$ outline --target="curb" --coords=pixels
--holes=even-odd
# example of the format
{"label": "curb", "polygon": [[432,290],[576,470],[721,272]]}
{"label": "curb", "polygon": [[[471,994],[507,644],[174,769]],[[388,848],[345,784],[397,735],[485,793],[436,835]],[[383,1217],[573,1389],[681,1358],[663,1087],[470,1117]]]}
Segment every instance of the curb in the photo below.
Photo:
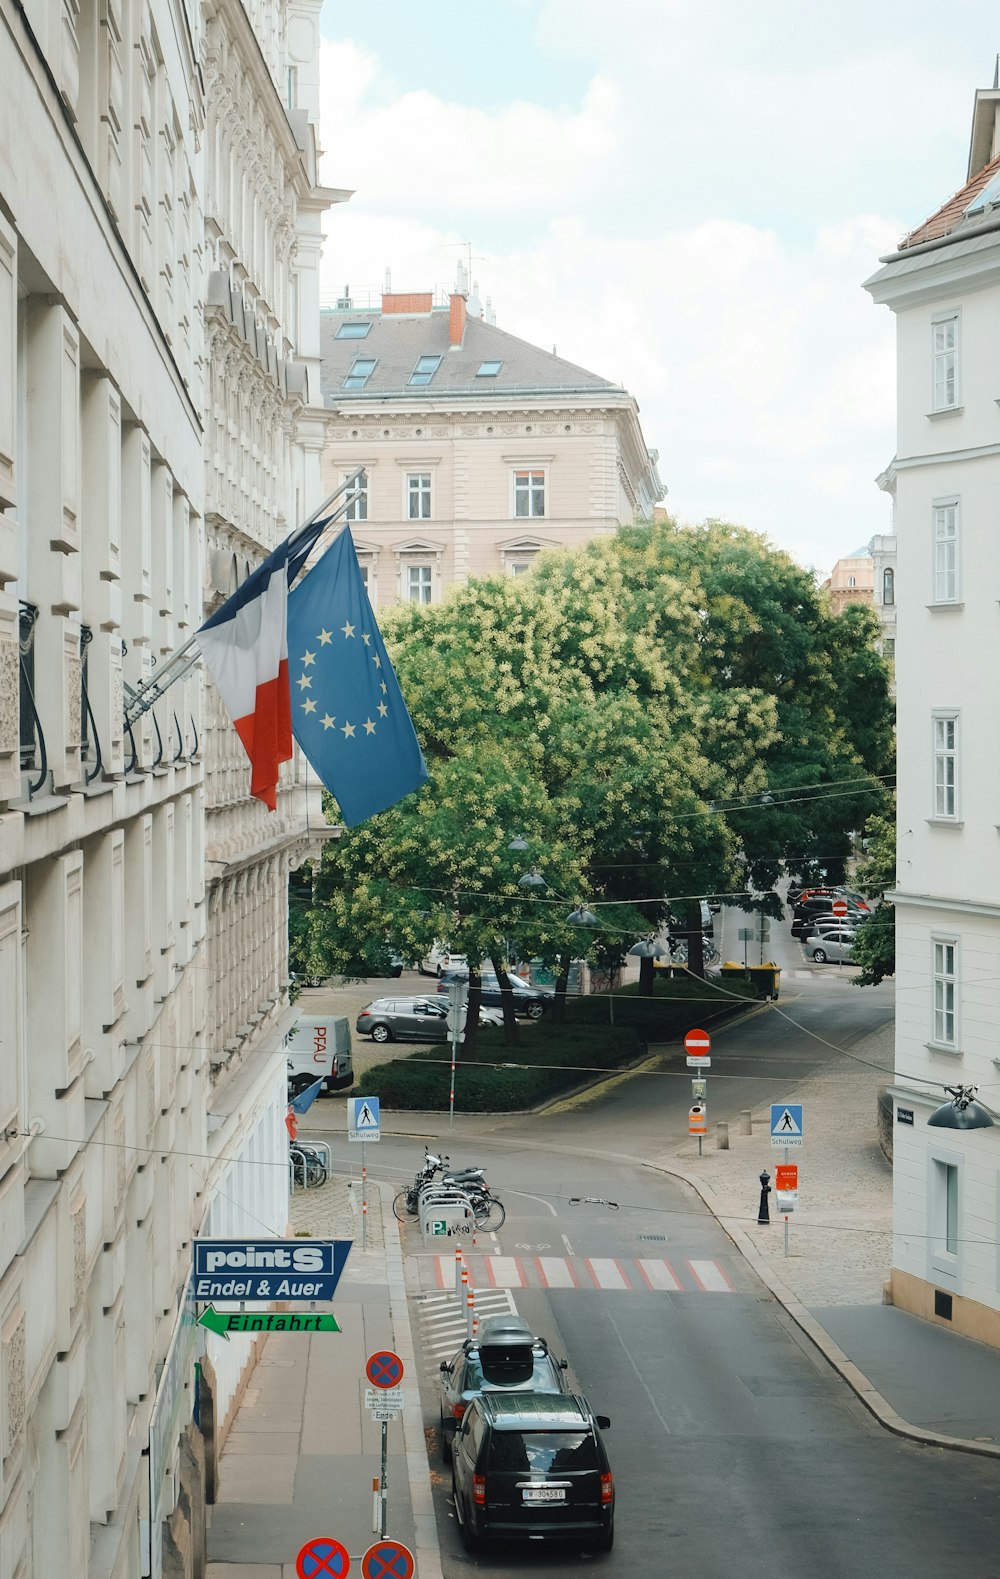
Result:
{"label": "curb", "polygon": [[402,1412],[402,1431],[414,1524],[416,1570],[421,1579],[443,1579],[441,1560],[422,1413],[416,1381],[416,1356],[410,1321],[404,1276],[403,1254],[398,1223],[391,1208],[394,1191],[391,1186],[381,1181],[377,1182],[382,1201],[383,1225],[391,1222],[393,1230],[384,1233],[392,1331],[397,1353],[415,1382],[408,1388]]}
{"label": "curb", "polygon": [[786,1286],[741,1227],[718,1214],[699,1179],[682,1168],[646,1161],[641,1166],[681,1180],[692,1188],[747,1262],[789,1316],[851,1389],[859,1400],[886,1430],[915,1443],[1000,1460],[1000,1444],[986,1444],[963,1438],[949,1436],[913,1425],[898,1414],[865,1374],[849,1358],[820,1323]]}

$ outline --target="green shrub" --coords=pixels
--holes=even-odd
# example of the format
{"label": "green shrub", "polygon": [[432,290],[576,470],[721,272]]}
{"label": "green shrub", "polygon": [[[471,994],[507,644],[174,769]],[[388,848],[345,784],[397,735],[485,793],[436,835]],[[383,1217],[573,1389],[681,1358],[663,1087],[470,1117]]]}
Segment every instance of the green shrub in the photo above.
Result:
{"label": "green shrub", "polygon": [[[514,1049],[505,1045],[501,1028],[481,1029],[476,1060],[457,1064],[455,1110],[463,1112],[502,1112],[523,1110],[581,1085],[592,1072],[626,1067],[644,1054],[644,1043],[633,1028],[626,1026],[560,1026],[547,1021],[533,1028]],[[451,1060],[446,1048],[435,1047],[371,1068],[364,1077],[364,1093],[379,1097],[388,1109],[431,1111],[448,1110]]]}
{"label": "green shrub", "polygon": [[[718,1023],[757,999],[758,993],[753,983],[739,978],[727,981],[724,990],[710,980],[702,980],[684,973],[671,979],[658,976],[654,979],[654,996],[639,996],[637,984],[629,984],[613,994],[614,1026],[632,1028],[646,1043],[678,1040],[690,1029]],[[567,999],[567,1022],[574,1027],[609,1025],[613,1006],[606,995],[573,997]]]}

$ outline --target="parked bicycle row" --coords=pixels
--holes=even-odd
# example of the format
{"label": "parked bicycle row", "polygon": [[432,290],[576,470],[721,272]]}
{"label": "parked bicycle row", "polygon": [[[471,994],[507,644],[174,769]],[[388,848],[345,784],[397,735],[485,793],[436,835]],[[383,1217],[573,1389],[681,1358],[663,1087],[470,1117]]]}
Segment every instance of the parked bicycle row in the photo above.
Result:
{"label": "parked bicycle row", "polygon": [[447,1155],[437,1156],[425,1150],[425,1158],[411,1185],[399,1191],[393,1200],[393,1211],[399,1222],[418,1217],[422,1199],[426,1200],[431,1192],[454,1191],[466,1198],[472,1210],[477,1228],[494,1231],[501,1227],[506,1217],[506,1210],[498,1196],[492,1192],[485,1178],[485,1168],[452,1169]]}

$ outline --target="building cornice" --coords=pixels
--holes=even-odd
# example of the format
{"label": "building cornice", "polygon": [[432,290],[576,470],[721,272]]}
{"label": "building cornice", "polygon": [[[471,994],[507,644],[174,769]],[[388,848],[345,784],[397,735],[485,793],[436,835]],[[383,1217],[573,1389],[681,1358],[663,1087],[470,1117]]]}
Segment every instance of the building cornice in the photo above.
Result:
{"label": "building cornice", "polygon": [[971,235],[967,232],[959,239],[944,238],[918,249],[909,249],[886,260],[883,268],[863,283],[875,303],[888,305],[894,310],[936,300],[942,296],[985,289],[1000,282],[1000,221],[995,219],[982,232]]}
{"label": "building cornice", "polygon": [[887,901],[898,907],[906,907],[928,909],[993,918],[1000,918],[1000,903],[989,903],[937,895],[911,893],[903,890],[887,891],[884,896]]}

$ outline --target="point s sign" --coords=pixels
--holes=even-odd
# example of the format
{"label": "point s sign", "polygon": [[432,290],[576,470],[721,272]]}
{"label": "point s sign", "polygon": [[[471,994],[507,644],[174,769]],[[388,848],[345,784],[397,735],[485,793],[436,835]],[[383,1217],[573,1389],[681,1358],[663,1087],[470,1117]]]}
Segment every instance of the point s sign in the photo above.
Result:
{"label": "point s sign", "polygon": [[196,1240],[193,1246],[193,1290],[196,1301],[235,1300],[332,1299],[353,1241],[250,1240],[246,1241]]}

